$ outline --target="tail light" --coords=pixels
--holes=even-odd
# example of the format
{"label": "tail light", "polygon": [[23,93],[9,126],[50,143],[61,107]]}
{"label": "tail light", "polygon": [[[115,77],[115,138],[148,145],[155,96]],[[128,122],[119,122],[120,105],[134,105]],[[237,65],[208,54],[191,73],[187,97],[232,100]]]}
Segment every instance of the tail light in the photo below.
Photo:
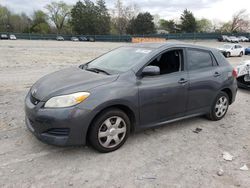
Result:
{"label": "tail light", "polygon": [[237,78],[238,74],[238,72],[236,68],[234,68],[232,72],[232,76],[236,78]]}

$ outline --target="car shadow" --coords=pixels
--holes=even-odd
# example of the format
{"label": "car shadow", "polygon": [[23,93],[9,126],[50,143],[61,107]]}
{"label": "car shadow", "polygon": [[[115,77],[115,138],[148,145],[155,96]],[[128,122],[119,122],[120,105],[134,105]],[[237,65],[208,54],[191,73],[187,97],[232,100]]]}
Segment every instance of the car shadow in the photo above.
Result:
{"label": "car shadow", "polygon": [[[125,152],[127,152],[123,150],[129,149],[129,150],[133,149],[130,147],[138,147],[135,145],[139,144],[140,145],[143,141],[144,142],[150,138],[154,139],[164,134],[166,136],[171,134],[174,132],[178,133],[178,131],[186,131],[187,129],[191,132],[195,130],[197,128],[206,128],[203,126],[210,125],[205,122],[208,121],[205,117],[201,116],[200,117],[196,117],[166,124],[152,128],[147,129],[143,131],[132,133],[128,139],[126,144],[114,153],[118,152],[122,150]],[[59,150],[60,154],[62,152],[64,157],[68,157],[80,154],[80,155],[84,155],[86,157],[98,155],[102,154],[100,153],[92,148],[88,143],[87,146],[69,146],[65,147],[51,146],[46,146],[50,149],[49,150],[53,152],[53,150]],[[110,155],[115,152],[110,153],[103,154],[101,155]],[[43,145],[44,149],[47,147]],[[198,126],[193,126],[196,125]]]}
{"label": "car shadow", "polygon": [[250,88],[240,88],[239,86],[238,90],[243,93],[246,94],[250,94]]}

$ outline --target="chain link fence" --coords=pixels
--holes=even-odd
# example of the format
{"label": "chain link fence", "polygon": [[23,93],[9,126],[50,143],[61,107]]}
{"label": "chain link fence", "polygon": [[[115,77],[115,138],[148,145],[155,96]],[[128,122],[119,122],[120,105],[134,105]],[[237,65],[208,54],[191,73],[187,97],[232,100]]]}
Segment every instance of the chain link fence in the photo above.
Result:
{"label": "chain link fence", "polygon": [[[71,40],[71,37],[91,37],[95,39],[96,41],[109,42],[130,42],[132,41],[132,37],[150,37],[165,38],[166,40],[170,39],[183,40],[201,40],[214,39],[218,39],[218,37],[222,35],[235,36],[243,36],[250,37],[250,33],[239,33],[235,34],[227,33],[181,33],[176,33],[174,34],[161,34],[141,35],[59,35],[61,36],[66,40]],[[58,35],[54,34],[43,34],[23,33],[6,33],[9,34],[13,34],[18,38],[16,39],[35,40],[56,40],[56,39]],[[5,33],[0,33],[1,34],[7,34]]]}

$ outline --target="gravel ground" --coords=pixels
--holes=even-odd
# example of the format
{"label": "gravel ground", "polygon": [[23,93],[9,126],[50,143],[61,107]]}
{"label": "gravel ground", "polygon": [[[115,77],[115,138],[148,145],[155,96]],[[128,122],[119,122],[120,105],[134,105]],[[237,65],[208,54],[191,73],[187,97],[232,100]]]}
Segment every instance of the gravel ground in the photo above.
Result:
{"label": "gravel ground", "polygon": [[[212,122],[202,117],[194,118],[170,124],[160,128],[152,129],[132,135],[124,146],[116,152],[105,154],[101,154],[88,147],[71,147],[63,148],[46,145],[37,140],[26,128],[24,121],[24,98],[30,87],[36,80],[47,74],[66,67],[76,66],[116,47],[129,44],[123,43],[81,43],[49,41],[0,41],[0,187],[112,187],[188,187],[192,188],[201,187],[250,187],[250,170],[241,172],[240,168],[246,163],[250,169],[250,118],[249,114],[250,104],[250,91],[239,90],[236,101],[230,108],[226,117],[218,122]],[[222,44],[214,41],[197,41],[193,43],[206,46],[217,47]],[[238,64],[244,59],[250,59],[250,56],[229,58],[230,63],[234,66]],[[226,151],[235,157],[232,161],[225,161],[221,155]],[[197,128],[203,128],[199,134],[192,132]],[[216,174],[221,168],[224,172],[221,177]]]}

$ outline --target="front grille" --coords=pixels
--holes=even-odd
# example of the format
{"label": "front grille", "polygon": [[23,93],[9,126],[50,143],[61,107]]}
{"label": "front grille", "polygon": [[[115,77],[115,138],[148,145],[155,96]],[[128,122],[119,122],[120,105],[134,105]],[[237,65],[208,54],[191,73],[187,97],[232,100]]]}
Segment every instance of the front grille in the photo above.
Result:
{"label": "front grille", "polygon": [[70,129],[68,128],[52,128],[54,129],[50,129],[46,132],[45,133],[55,136],[68,136],[70,131]]}
{"label": "front grille", "polygon": [[36,105],[41,101],[37,99],[31,95],[30,94],[30,99],[32,104]]}

